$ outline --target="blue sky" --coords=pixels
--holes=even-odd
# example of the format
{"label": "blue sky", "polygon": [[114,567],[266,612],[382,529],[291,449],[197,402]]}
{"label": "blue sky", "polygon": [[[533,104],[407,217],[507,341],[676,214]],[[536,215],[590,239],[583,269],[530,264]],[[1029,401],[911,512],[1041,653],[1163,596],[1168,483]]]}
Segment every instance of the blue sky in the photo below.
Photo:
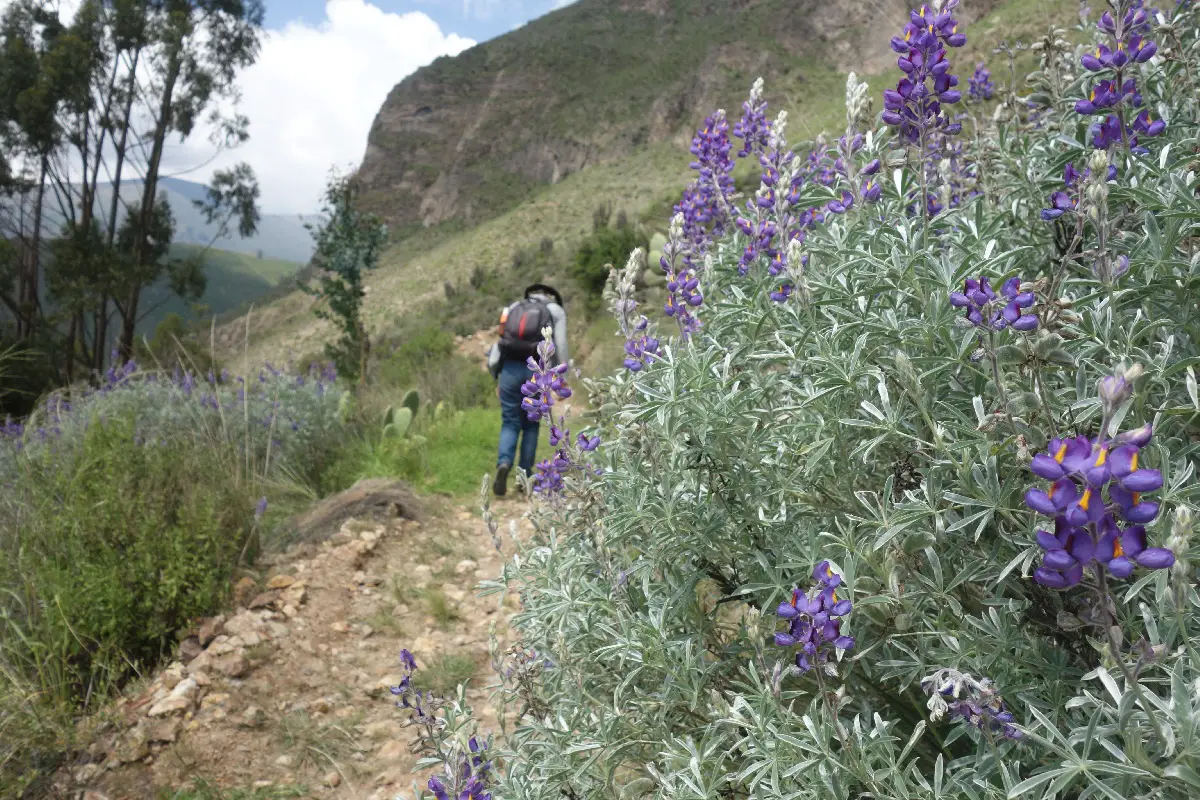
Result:
{"label": "blue sky", "polygon": [[[401,14],[414,11],[424,13],[436,22],[443,32],[456,34],[481,42],[502,34],[527,21],[542,15],[564,3],[553,0],[373,0],[372,4],[386,12]],[[282,29],[288,22],[299,21],[314,26],[325,20],[325,0],[266,0],[266,26],[277,30]]]}

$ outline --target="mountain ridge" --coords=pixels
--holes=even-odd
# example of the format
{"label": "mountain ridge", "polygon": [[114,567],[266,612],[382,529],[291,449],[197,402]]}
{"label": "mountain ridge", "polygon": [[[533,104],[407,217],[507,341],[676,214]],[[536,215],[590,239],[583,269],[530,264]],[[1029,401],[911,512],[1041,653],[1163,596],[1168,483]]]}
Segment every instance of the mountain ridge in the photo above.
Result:
{"label": "mountain ridge", "polygon": [[[472,225],[501,213],[532,195],[536,189],[596,163],[614,160],[633,148],[666,141],[685,143],[704,116],[723,106],[734,120],[753,80],[759,77],[787,93],[825,86],[829,75],[882,70],[893,57],[881,30],[900,30],[911,6],[906,0],[579,0],[504,35],[419,69],[392,88],[373,124],[360,170],[366,206],[382,215],[399,234],[452,221]],[[996,7],[1002,0],[979,0],[960,10],[965,24]]]}

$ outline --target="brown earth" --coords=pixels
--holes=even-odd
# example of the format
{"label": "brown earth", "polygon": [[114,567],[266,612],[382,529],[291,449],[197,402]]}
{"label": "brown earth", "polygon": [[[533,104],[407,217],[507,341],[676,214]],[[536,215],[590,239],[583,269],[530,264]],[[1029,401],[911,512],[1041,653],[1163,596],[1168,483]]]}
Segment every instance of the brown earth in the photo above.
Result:
{"label": "brown earth", "polygon": [[[416,759],[409,746],[414,737],[388,690],[400,680],[399,650],[408,647],[419,662],[418,678],[444,684],[450,697],[459,676],[474,669],[466,694],[484,734],[496,728],[496,716],[487,701],[489,627],[494,623],[501,650],[512,642],[508,626],[516,598],[500,606],[497,596],[478,598],[474,589],[482,579],[496,578],[515,545],[506,535],[503,555],[496,551],[480,513],[426,499],[425,522],[397,519],[380,522],[349,519],[322,544],[303,544],[280,559],[260,585],[240,587],[245,607],[206,622],[184,643],[182,659],[129,691],[106,713],[90,721],[90,746],[78,761],[59,775],[57,797],[147,798],[201,781],[220,788],[297,787],[302,796],[337,798],[386,798],[425,778],[412,772]],[[524,503],[508,500],[493,507],[502,532],[515,520],[519,537],[530,534]]]}

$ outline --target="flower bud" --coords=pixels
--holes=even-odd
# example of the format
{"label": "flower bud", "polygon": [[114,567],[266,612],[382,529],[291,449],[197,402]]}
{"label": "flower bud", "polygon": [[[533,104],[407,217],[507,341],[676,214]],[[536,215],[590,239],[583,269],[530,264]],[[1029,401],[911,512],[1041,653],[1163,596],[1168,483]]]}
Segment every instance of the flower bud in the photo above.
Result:
{"label": "flower bud", "polygon": [[1092,176],[1103,176],[1107,173],[1109,162],[1109,156],[1106,150],[1094,150],[1089,157],[1089,167]]}
{"label": "flower bud", "polygon": [[1176,510],[1172,524],[1171,531],[1165,546],[1175,554],[1176,559],[1171,571],[1174,577],[1187,580],[1191,571],[1191,566],[1187,558],[1193,527],[1193,514],[1191,508],[1184,506],[1180,506]]}
{"label": "flower bud", "polygon": [[1121,375],[1110,375],[1099,380],[1098,391],[1103,413],[1110,416],[1123,404],[1129,399],[1133,391],[1132,385]]}

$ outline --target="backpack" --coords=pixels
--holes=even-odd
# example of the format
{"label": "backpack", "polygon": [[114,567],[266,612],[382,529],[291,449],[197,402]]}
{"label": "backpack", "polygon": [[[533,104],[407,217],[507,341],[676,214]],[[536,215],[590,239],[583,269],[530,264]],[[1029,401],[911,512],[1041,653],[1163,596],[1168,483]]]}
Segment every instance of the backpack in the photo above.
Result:
{"label": "backpack", "polygon": [[543,340],[542,328],[554,325],[547,303],[539,298],[527,297],[510,306],[502,312],[499,325],[500,342],[499,343],[500,353],[503,359],[524,361],[531,357],[537,358],[537,344]]}

